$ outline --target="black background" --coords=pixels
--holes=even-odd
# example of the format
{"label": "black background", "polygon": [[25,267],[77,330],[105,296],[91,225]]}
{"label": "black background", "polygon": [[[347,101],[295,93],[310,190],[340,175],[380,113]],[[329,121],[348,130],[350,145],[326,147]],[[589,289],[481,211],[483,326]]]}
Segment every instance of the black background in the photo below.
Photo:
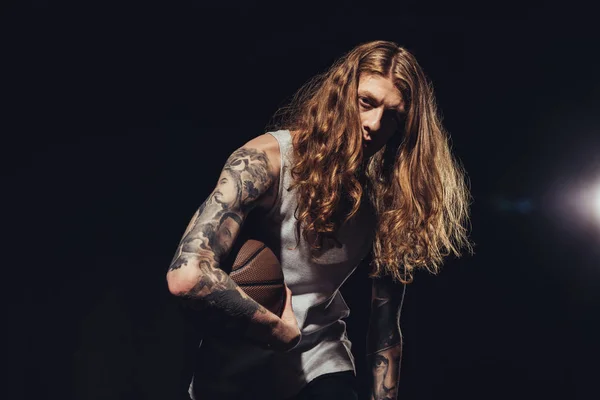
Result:
{"label": "black background", "polygon": [[[359,43],[377,39],[393,40],[413,52],[431,80],[455,151],[468,172],[473,196],[471,238],[476,244],[475,255],[449,260],[438,277],[420,273],[408,288],[402,318],[405,344],[400,399],[597,398],[599,311],[600,223],[592,223],[591,211],[556,198],[569,198],[572,187],[589,186],[600,179],[599,40],[593,13],[572,3],[556,6],[519,2],[485,5],[406,2],[364,4],[309,2],[291,4],[250,2],[207,5],[199,2],[86,4],[39,1],[6,6],[2,12],[2,166],[3,198],[5,339],[9,377],[6,398],[143,399],[178,399],[186,388],[181,377],[193,338],[166,287],[165,272],[189,218],[211,190],[227,155],[246,141],[263,132],[272,115],[300,85]],[[369,287],[363,265],[342,290],[352,310],[348,323],[360,377],[364,377],[364,339]]]}

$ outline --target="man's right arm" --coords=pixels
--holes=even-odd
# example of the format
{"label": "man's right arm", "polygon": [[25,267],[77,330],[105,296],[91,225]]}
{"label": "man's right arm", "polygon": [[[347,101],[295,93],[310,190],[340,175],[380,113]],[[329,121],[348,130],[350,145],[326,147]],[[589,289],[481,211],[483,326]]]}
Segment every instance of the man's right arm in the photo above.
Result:
{"label": "man's right arm", "polygon": [[294,346],[299,336],[299,331],[282,322],[280,318],[263,307],[244,293],[228,274],[219,268],[220,262],[227,257],[247,215],[258,203],[259,199],[277,182],[277,170],[272,164],[260,141],[251,141],[231,154],[224,166],[215,189],[197,211],[188,225],[167,273],[168,286],[171,293],[185,300],[188,305],[208,311],[211,315],[216,316],[220,326],[211,328],[222,329],[238,337],[246,337],[275,349],[285,350]]}

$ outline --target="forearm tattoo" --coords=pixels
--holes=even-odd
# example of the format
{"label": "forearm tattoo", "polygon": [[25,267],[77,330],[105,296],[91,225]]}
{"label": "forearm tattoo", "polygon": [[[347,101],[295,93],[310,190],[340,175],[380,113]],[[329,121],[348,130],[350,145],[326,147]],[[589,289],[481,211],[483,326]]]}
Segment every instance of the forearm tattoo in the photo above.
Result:
{"label": "forearm tattoo", "polygon": [[[265,152],[249,148],[239,148],[229,157],[224,166],[215,189],[195,213],[186,229],[169,268],[169,272],[184,268],[199,268],[199,279],[190,290],[180,296],[195,307],[225,311],[210,314],[231,321],[251,318],[256,312],[267,312],[260,305],[246,295],[229,276],[226,272],[219,268],[220,262],[224,260],[232,249],[233,244],[241,229],[245,217],[255,204],[257,199],[271,187],[275,178],[271,172],[271,167]],[[203,302],[192,301],[203,297]]]}
{"label": "forearm tattoo", "polygon": [[388,277],[373,280],[373,288],[370,323],[367,340],[367,351],[369,364],[372,369],[371,377],[372,381],[371,399],[375,400],[386,399],[397,399],[397,393],[402,351],[402,339],[399,321],[405,286],[394,282]]}

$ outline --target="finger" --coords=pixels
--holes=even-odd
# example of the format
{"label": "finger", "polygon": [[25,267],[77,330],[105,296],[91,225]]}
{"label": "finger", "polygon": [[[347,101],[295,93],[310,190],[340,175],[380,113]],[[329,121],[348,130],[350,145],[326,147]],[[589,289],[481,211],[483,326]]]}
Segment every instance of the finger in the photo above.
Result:
{"label": "finger", "polygon": [[286,302],[285,300],[286,306],[291,304],[291,300],[292,296],[291,291],[290,292],[288,288],[288,291],[286,293]]}

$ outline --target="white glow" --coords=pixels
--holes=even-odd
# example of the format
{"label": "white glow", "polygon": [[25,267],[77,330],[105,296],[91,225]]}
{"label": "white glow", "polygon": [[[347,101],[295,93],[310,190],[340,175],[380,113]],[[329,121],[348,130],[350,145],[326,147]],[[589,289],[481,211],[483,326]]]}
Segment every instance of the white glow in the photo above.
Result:
{"label": "white glow", "polygon": [[551,205],[552,209],[551,213],[552,217],[559,217],[558,219],[565,228],[586,229],[591,229],[600,231],[600,181],[596,175],[595,179],[588,177],[575,177],[565,176],[555,181],[552,187],[552,193],[553,200]]}
{"label": "white glow", "polygon": [[593,202],[595,209],[594,211],[600,223],[600,184],[599,184],[595,191],[594,196]]}
{"label": "white glow", "polygon": [[582,190],[580,197],[581,198],[580,203],[581,211],[587,215],[586,219],[590,222],[600,224],[600,182],[590,185],[588,183],[588,186]]}

